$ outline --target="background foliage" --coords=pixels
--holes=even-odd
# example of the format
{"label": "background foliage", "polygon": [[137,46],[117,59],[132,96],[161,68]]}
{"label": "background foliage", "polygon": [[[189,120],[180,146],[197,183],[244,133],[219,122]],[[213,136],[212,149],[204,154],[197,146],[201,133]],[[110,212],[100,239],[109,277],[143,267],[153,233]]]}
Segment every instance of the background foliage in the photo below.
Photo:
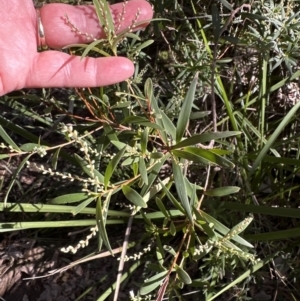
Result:
{"label": "background foliage", "polygon": [[[118,85],[93,89],[51,89],[18,91],[0,98],[3,113],[0,117],[1,155],[1,209],[6,220],[0,224],[1,232],[17,230],[29,237],[53,237],[53,233],[60,233],[62,252],[74,252],[93,243],[93,253],[86,254],[89,261],[106,250],[120,257],[120,273],[114,272],[106,290],[99,293],[98,300],[105,300],[110,294],[117,301],[121,283],[129,278],[130,284],[121,287],[128,300],[163,300],[163,296],[180,300],[260,300],[264,297],[275,300],[296,300],[300,298],[297,282],[300,270],[298,257],[299,217],[299,101],[299,4],[295,1],[256,1],[248,4],[219,1],[167,1],[153,1],[156,17],[146,31],[134,34],[129,30],[115,36],[110,34],[116,26],[109,17],[99,20],[108,29],[107,40],[95,41],[88,46],[74,44],[69,50],[82,56],[123,55],[134,60],[136,68],[133,78]],[[65,244],[64,237],[70,227],[88,226],[90,230],[71,245]],[[94,0],[99,17],[107,2]],[[122,249],[114,242],[124,235]],[[75,4],[79,2],[66,0],[61,2]],[[69,227],[62,231],[58,227]]]}

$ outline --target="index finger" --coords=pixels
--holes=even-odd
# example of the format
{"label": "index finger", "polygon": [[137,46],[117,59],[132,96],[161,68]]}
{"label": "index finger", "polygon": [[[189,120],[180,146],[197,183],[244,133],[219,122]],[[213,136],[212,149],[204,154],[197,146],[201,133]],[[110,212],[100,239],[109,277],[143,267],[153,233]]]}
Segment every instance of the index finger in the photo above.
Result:
{"label": "index finger", "polygon": [[[104,38],[105,34],[100,26],[95,10],[93,6],[73,6],[65,4],[47,4],[40,9],[41,17],[44,28],[46,41],[49,47],[58,49],[71,44],[80,43],[87,43],[92,41],[92,38],[88,39],[85,35],[80,34],[80,32],[85,34],[88,36],[98,38]],[[132,0],[125,4],[125,10],[122,2],[111,6],[111,11],[115,21],[116,26],[119,27],[119,32],[131,26],[133,21],[135,18],[137,23],[151,19],[153,15],[153,11],[150,4],[144,0]],[[72,30],[72,26],[68,25],[66,18],[66,15],[68,19],[78,30]],[[137,30],[146,26],[148,24],[144,24],[134,29]],[[122,21],[120,20],[120,16],[124,10]]]}

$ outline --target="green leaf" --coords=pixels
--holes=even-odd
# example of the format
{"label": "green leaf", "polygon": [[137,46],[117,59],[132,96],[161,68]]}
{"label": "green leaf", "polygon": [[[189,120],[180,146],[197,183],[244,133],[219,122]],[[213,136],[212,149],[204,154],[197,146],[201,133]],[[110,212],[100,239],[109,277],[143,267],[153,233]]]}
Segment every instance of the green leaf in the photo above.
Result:
{"label": "green leaf", "polygon": [[294,106],[284,117],[280,123],[272,134],[263,148],[258,155],[255,161],[254,162],[252,167],[250,171],[250,176],[254,173],[261,163],[265,156],[269,151],[273,144],[276,140],[280,134],[285,128],[287,124],[291,121],[293,117],[296,113],[300,107],[300,102],[297,102]]}
{"label": "green leaf", "polygon": [[176,252],[175,251],[173,247],[172,249],[172,247],[168,245],[164,245],[163,247],[165,251],[166,251],[171,254],[171,255],[175,257],[176,256]]}
{"label": "green leaf", "polygon": [[211,142],[209,141],[220,139],[238,135],[242,133],[238,131],[225,131],[223,132],[209,132],[202,134],[195,135],[184,140],[178,143],[171,147],[172,150],[192,145],[195,145],[199,143]]}
{"label": "green leaf", "polygon": [[215,197],[220,197],[232,194],[239,192],[240,188],[241,187],[231,186],[223,186],[225,187],[221,187],[213,189],[209,189],[205,191],[204,192],[205,195]]}
{"label": "green leaf", "polygon": [[193,207],[193,211],[196,217],[196,226],[200,227],[203,232],[206,233],[209,238],[209,239],[214,240],[217,238],[216,234],[212,228],[209,224],[208,222],[200,213],[195,207]]}
{"label": "green leaf", "polygon": [[211,164],[212,163],[208,160],[202,157],[186,151],[182,150],[174,150],[173,149],[172,154],[178,157],[179,158],[185,159],[191,162],[207,165]]}
{"label": "green leaf", "polygon": [[184,208],[185,212],[191,223],[193,223],[193,218],[192,216],[190,204],[187,195],[184,178],[183,176],[183,172],[180,166],[172,159],[172,167],[174,176],[174,180],[177,193],[180,200],[183,208]]}
{"label": "green leaf", "polygon": [[147,126],[143,131],[141,135],[141,139],[140,141],[141,147],[141,151],[143,155],[145,155],[147,150],[148,138],[149,130]]}
{"label": "green leaf", "polygon": [[177,156],[181,158],[183,158],[196,163],[200,163],[208,165],[208,164],[212,164],[221,166],[225,168],[233,168],[234,164],[228,160],[218,155],[212,151],[210,150],[205,150],[200,148],[194,147],[187,147],[182,150],[173,150],[172,153]]}
{"label": "green leaf", "polygon": [[[34,203],[36,204],[18,203],[7,203],[5,207],[4,202],[0,202],[0,211],[11,212],[24,212],[28,213],[32,212],[37,213],[62,213],[73,214],[74,211],[76,211],[77,206],[55,205],[42,204]],[[108,216],[113,216],[118,218],[123,217],[128,218],[131,214],[127,212],[118,211],[114,210],[108,210]],[[79,212],[82,214],[91,215],[95,215],[95,208],[84,208]],[[171,211],[172,217],[177,215]]]}
{"label": "green leaf", "polygon": [[156,203],[160,211],[163,213],[165,217],[169,219],[170,217],[163,203],[160,198],[156,197]]}
{"label": "green leaf", "polygon": [[61,147],[59,147],[54,153],[51,159],[51,165],[53,170],[56,170],[57,169],[57,165],[59,156],[61,149]]}
{"label": "green leaf", "polygon": [[68,194],[62,195],[58,197],[54,198],[49,201],[50,204],[64,204],[71,203],[80,202],[84,201],[88,199],[95,199],[95,197],[91,197],[86,193],[71,193],[73,194]]}
{"label": "green leaf", "polygon": [[162,122],[164,126],[166,133],[170,135],[175,142],[176,138],[176,128],[172,121],[169,118],[161,109],[160,113],[162,117]]}
{"label": "green leaf", "polygon": [[106,137],[110,142],[120,150],[125,146],[127,146],[127,144],[119,141],[118,137],[115,131],[112,127],[108,125],[104,125],[103,127]]}
{"label": "green leaf", "polygon": [[160,235],[157,235],[156,238],[156,255],[157,261],[159,264],[161,269],[162,266],[163,267],[164,260],[165,256],[165,253],[161,242]]}
{"label": "green leaf", "polygon": [[140,174],[143,181],[147,186],[148,182],[148,176],[145,162],[143,157],[140,157],[139,159],[139,163],[138,165]]}
{"label": "green leaf", "polygon": [[193,103],[197,84],[198,80],[198,74],[197,72],[194,78],[188,91],[182,106],[178,119],[176,133],[176,143],[180,142],[186,130],[189,120]]}
{"label": "green leaf", "polygon": [[126,146],[124,146],[110,161],[105,171],[104,178],[104,184],[106,190],[108,185],[108,184],[113,173],[120,160],[121,160],[126,149]]}
{"label": "green leaf", "polygon": [[143,208],[147,208],[147,204],[146,203],[143,199],[135,190],[128,186],[122,186],[122,190],[126,198],[136,206],[142,207]]}
{"label": "green leaf", "polygon": [[[154,115],[155,116],[161,115],[161,111],[159,107],[158,106],[157,101],[154,96],[153,91],[153,84],[151,79],[149,78],[148,78],[145,83],[144,88],[144,92],[146,97],[150,102],[151,110],[153,111]],[[162,139],[167,146],[168,143],[168,139],[165,131],[163,130],[159,130],[160,135]],[[155,120],[156,124],[158,125],[162,128],[164,128],[164,126],[161,118],[155,117]]]}
{"label": "green leaf", "polygon": [[[88,45],[85,46],[85,50],[83,52],[81,56],[81,59],[87,56],[89,52],[93,50],[94,51],[98,50],[96,51],[99,52],[100,50],[100,53],[107,57],[111,56],[110,55],[104,51],[98,48],[96,48],[97,45],[104,42],[104,40],[102,39],[100,40],[98,40],[94,41]],[[69,45],[69,47],[71,46],[75,46],[73,45]]]}
{"label": "green leaf", "polygon": [[101,247],[102,241],[107,248],[109,252],[113,255],[113,253],[108,237],[106,229],[107,213],[109,205],[110,199],[111,194],[108,194],[106,201],[103,205],[103,209],[102,206],[102,202],[101,197],[98,197],[97,201],[96,210],[96,218],[99,234],[101,238],[99,242],[98,252],[102,251],[101,250]]}
{"label": "green leaf", "polygon": [[135,53],[137,53],[141,51],[143,49],[151,45],[154,41],[155,40],[151,40],[151,39],[146,41],[140,45],[135,49],[134,50]]}
{"label": "green leaf", "polygon": [[180,280],[184,283],[187,284],[191,284],[192,282],[191,278],[190,277],[187,272],[182,269],[181,267],[176,264],[175,267],[175,269],[177,273],[179,280]]}
{"label": "green leaf", "polygon": [[96,12],[99,22],[101,28],[104,27],[106,27],[108,32],[108,36],[105,37],[109,40],[111,39],[115,32],[114,27],[114,23],[110,8],[107,2],[108,1],[105,1],[93,0],[93,2]]}
{"label": "green leaf", "polygon": [[[208,223],[212,223],[217,231],[219,231],[221,234],[226,235],[230,230],[230,229],[214,218],[208,214],[203,211],[201,211],[201,214],[205,219]],[[247,241],[238,235],[232,238],[232,239],[240,244],[250,248],[254,248],[254,246]]]}
{"label": "green leaf", "polygon": [[147,118],[138,116],[127,116],[122,122],[122,124],[136,124],[155,129],[163,130],[165,129],[161,126],[157,124],[150,122]]}
{"label": "green leaf", "polygon": [[203,118],[207,116],[212,112],[208,111],[203,111],[201,112],[191,112],[190,119],[192,120],[199,119]]}
{"label": "green leaf", "polygon": [[268,206],[262,206],[243,204],[237,203],[227,202],[223,204],[224,208],[243,212],[247,212],[261,214],[268,215],[285,217],[292,218],[300,218],[300,211],[299,209],[291,208],[280,207],[276,208]]}
{"label": "green leaf", "polygon": [[[95,226],[95,219],[87,219],[81,220],[83,219],[79,220],[66,220],[68,221],[60,220],[53,221],[29,222],[12,222],[0,223],[0,232],[6,232],[15,230],[30,229],[56,228],[65,227],[78,227]],[[126,223],[122,220],[118,219],[114,220],[108,220],[106,224],[122,224]]]}
{"label": "green leaf", "polygon": [[183,207],[176,199],[169,190],[163,183],[160,179],[158,179],[160,183],[162,186],[162,188],[165,193],[174,206],[176,208],[184,214],[185,214],[185,211]]}
{"label": "green leaf", "polygon": [[169,231],[172,236],[175,236],[177,231],[176,232],[176,228],[173,222],[171,220],[170,225],[170,230]]}
{"label": "green leaf", "polygon": [[162,284],[168,273],[168,271],[163,271],[153,276],[145,281],[140,290],[140,294],[142,295],[146,295],[153,291],[154,290]]}
{"label": "green leaf", "polygon": [[164,156],[163,153],[158,152],[154,152],[150,154],[150,158],[155,159],[160,159]]}
{"label": "green leaf", "polygon": [[126,108],[130,106],[131,105],[131,101],[121,101],[123,102],[118,102],[110,107],[112,109]]}
{"label": "green leaf", "polygon": [[87,198],[87,199],[79,203],[71,212],[74,216],[80,213],[83,213],[87,206],[95,200],[96,196],[92,198]]}
{"label": "green leaf", "polygon": [[247,18],[251,20],[258,20],[265,21],[269,21],[268,17],[266,16],[264,16],[259,14],[255,14],[243,12],[242,13],[243,18]]}
{"label": "green leaf", "polygon": [[20,151],[20,149],[10,137],[6,132],[2,126],[0,124],[0,135],[5,142],[15,150]]}
{"label": "green leaf", "polygon": [[225,0],[220,0],[221,2],[224,6],[225,7],[229,10],[232,11],[233,9],[231,4]]}
{"label": "green leaf", "polygon": [[7,189],[4,199],[3,198],[4,207],[6,207],[7,200],[10,192],[13,186],[17,180],[19,173],[22,169],[26,163],[32,155],[33,154],[30,154],[26,156],[19,165],[17,169],[14,171],[10,182]]}
{"label": "green leaf", "polygon": [[148,176],[148,184],[145,184],[142,189],[141,191],[141,195],[144,197],[145,197],[149,190],[153,187],[153,183],[157,177],[165,161],[169,158],[169,154],[166,154],[165,156],[158,161],[149,173]]}
{"label": "green leaf", "polygon": [[31,152],[35,149],[34,148],[42,147],[38,144],[32,143],[28,143],[24,144],[21,146],[20,147],[21,150],[25,152]]}
{"label": "green leaf", "polygon": [[279,231],[275,231],[263,233],[256,234],[250,235],[245,235],[245,237],[247,240],[254,241],[266,241],[283,240],[292,238],[295,239],[295,238],[300,236],[300,228],[298,227],[299,228],[295,228]]}

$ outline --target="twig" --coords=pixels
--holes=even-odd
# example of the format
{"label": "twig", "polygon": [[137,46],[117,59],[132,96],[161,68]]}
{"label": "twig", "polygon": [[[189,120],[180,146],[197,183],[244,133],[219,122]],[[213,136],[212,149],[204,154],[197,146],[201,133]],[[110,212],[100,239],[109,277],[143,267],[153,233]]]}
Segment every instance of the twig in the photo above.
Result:
{"label": "twig", "polygon": [[128,246],[131,230],[133,219],[133,214],[134,214],[133,212],[128,221],[128,222],[125,234],[124,243],[123,241],[122,251],[119,264],[115,290],[114,297],[113,301],[117,301],[120,288],[121,281],[123,269],[124,267],[125,258]]}

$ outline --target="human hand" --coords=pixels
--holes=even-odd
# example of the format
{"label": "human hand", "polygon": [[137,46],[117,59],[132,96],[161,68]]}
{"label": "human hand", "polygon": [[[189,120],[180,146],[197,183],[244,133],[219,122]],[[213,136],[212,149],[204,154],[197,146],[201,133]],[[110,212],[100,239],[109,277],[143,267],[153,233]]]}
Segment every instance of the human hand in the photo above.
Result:
{"label": "human hand", "polygon": [[[126,58],[120,57],[94,58],[81,58],[77,56],[72,56],[56,50],[49,50],[42,52],[37,52],[37,15],[32,0],[2,0],[0,14],[0,95],[16,90],[24,88],[59,87],[94,87],[108,85],[123,81],[132,75],[134,71],[133,63]],[[66,14],[73,23],[83,32],[91,34],[97,38],[105,37],[92,6],[74,6],[63,4],[47,4],[40,9],[41,18],[44,29],[46,42],[50,48],[59,49],[67,45],[77,43],[86,43],[86,39],[75,32],[67,25],[64,17]],[[139,8],[140,12],[137,22],[151,19],[153,14],[150,4],[144,0],[130,0],[126,6],[126,10],[120,31],[129,27],[134,19],[136,13]],[[122,2],[111,6],[112,14],[117,17],[122,10]],[[139,26],[136,30],[143,27]]]}

